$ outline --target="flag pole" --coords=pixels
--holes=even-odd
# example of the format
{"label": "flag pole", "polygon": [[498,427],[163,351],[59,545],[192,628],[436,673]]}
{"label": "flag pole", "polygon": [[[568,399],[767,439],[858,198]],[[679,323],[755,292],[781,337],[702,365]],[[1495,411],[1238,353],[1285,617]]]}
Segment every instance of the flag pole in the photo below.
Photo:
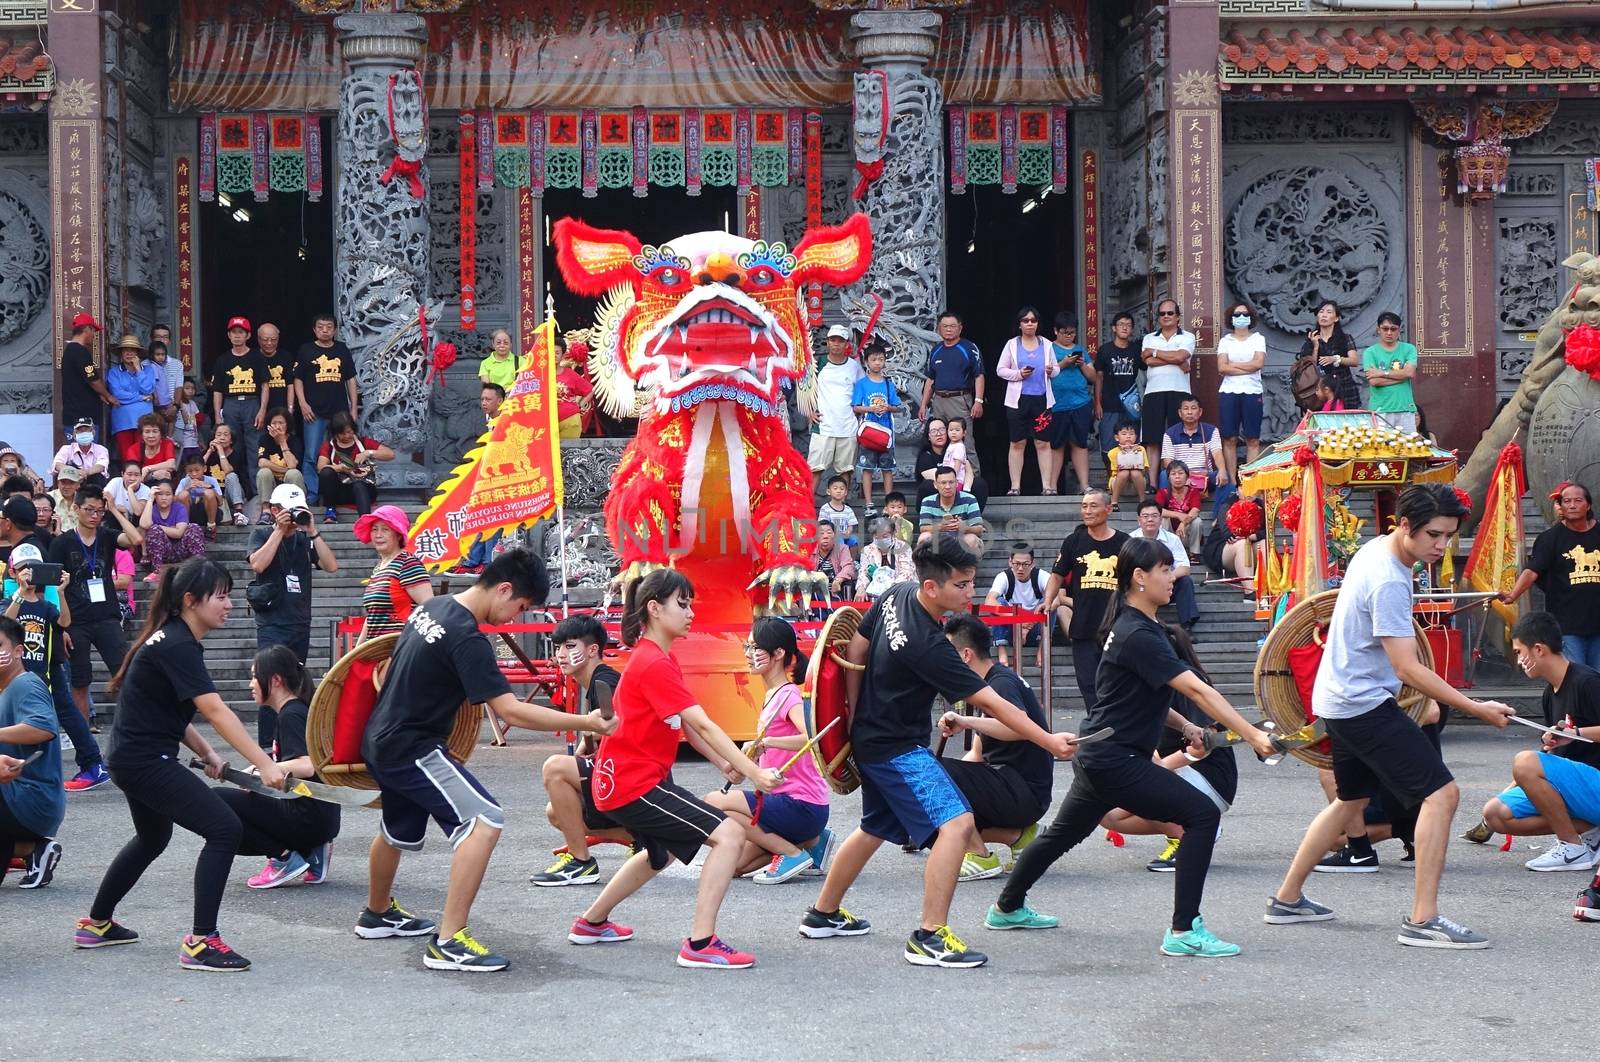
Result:
{"label": "flag pole", "polygon": [[[556,511],[558,526],[558,552],[561,580],[561,612],[564,619],[570,614],[568,562],[564,502],[557,505]],[[555,376],[558,367],[554,365],[555,353],[555,309],[552,290],[547,286],[545,305],[545,337],[547,356],[552,359],[551,379]],[[560,461],[560,448],[558,440],[554,448],[556,460]],[[550,401],[555,401],[552,393]]]}

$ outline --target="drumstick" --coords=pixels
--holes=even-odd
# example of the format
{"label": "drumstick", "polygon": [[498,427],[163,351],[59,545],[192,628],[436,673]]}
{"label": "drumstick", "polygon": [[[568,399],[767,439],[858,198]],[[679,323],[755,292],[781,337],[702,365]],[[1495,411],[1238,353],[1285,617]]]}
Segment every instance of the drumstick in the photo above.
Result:
{"label": "drumstick", "polygon": [[[741,751],[748,755],[748,750],[757,746],[765,736],[768,730],[776,721],[779,713],[773,716],[758,732],[752,740],[741,747]],[[721,793],[728,793],[734,783],[732,780],[727,780],[721,789]]]}

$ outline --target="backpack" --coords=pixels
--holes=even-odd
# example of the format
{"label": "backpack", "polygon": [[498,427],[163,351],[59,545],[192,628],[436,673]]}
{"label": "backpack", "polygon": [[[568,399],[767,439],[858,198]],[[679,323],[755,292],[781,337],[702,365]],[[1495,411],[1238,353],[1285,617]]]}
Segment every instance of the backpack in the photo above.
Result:
{"label": "backpack", "polygon": [[1313,410],[1317,405],[1316,396],[1322,373],[1313,357],[1296,358],[1290,377],[1291,390],[1297,405],[1301,410]]}
{"label": "backpack", "polygon": [[[1016,579],[1015,574],[1009,566],[1004,571],[1006,582],[1006,589],[1004,594],[1005,604],[1012,604],[1016,589]],[[1036,565],[1030,574],[1030,582],[1036,598],[1041,604],[1043,601],[1043,590],[1039,580],[1039,569]]]}

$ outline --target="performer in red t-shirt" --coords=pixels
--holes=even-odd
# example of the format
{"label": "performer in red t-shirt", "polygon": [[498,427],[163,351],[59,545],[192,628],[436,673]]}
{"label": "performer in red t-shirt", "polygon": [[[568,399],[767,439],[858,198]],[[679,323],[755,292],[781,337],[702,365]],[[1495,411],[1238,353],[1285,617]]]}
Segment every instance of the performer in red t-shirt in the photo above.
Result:
{"label": "performer in red t-shirt", "polygon": [[632,929],[609,921],[614,908],[674,860],[689,864],[703,844],[711,849],[701,870],[691,935],[682,945],[676,961],[684,967],[746,968],[755,965],[754,957],[725,945],[715,934],[715,919],[740,861],[745,829],[673,782],[670,776],[681,734],[725,774],[741,774],[765,793],[777,788],[782,776],[751,761],[708,716],[685,685],[679,664],[670,654],[671,643],[690,632],[693,588],[688,579],[677,570],[662,569],[645,576],[634,588],[622,619],[622,641],[634,650],[612,699],[621,723],[616,732],[602,741],[595,757],[591,783],[596,808],[629,832],[641,849],[622,866],[588,910],[574,922],[568,940],[577,945],[631,940]]}

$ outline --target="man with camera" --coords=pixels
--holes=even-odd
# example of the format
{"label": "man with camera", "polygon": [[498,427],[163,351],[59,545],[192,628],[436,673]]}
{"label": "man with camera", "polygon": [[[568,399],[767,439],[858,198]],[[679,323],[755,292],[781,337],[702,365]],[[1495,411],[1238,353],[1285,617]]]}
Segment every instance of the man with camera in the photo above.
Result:
{"label": "man with camera", "polygon": [[[319,568],[330,573],[337,570],[336,556],[315,527],[304,489],[286,482],[275,487],[267,504],[273,522],[255,528],[249,542],[248,562],[255,578],[245,591],[256,621],[258,650],[277,644],[289,647],[304,665],[309,653],[311,627],[312,569]],[[264,711],[258,714],[258,733],[261,746],[269,749],[275,735],[276,713]]]}

